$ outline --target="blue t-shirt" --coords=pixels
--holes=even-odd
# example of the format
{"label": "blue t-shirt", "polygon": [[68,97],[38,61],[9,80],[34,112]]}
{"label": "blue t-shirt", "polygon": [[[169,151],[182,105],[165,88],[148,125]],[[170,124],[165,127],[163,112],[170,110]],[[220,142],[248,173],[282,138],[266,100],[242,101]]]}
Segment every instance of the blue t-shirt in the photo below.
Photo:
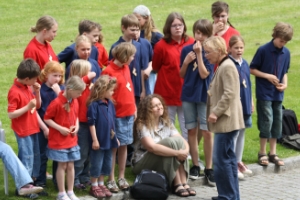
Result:
{"label": "blue t-shirt", "polygon": [[[198,67],[197,59],[193,60],[188,66],[186,72],[182,89],[181,98],[182,101],[191,102],[197,103],[202,102],[206,103],[207,99],[207,91],[211,80],[213,76],[213,71],[214,65],[210,64],[204,55],[204,51],[202,51],[202,56],[203,62],[205,66],[209,72],[210,73],[206,79],[202,79],[199,74]],[[193,51],[193,44],[190,45],[186,46],[182,49],[180,59],[180,67],[182,67],[182,65],[187,54]]]}
{"label": "blue t-shirt", "polygon": [[246,60],[242,59],[242,63],[241,64],[229,55],[229,58],[232,60],[236,67],[239,75],[240,83],[240,95],[243,111],[243,115],[251,115],[252,113],[252,99],[251,86],[250,73],[250,69],[248,64]]}
{"label": "blue t-shirt", "polygon": [[[115,120],[116,116],[115,109],[114,105],[111,100],[107,100],[107,102],[101,101],[103,100],[99,100],[91,103],[88,107],[87,117],[88,121],[88,125],[90,126],[94,125],[95,126],[97,138],[100,145],[100,149],[103,150],[111,149],[113,148],[117,148],[118,146],[116,134],[115,134],[113,138],[111,138],[111,131],[116,132],[115,125]],[[89,137],[90,137],[91,140],[91,134]]]}
{"label": "blue t-shirt", "polygon": [[[144,59],[145,56],[143,52],[142,53],[142,48],[140,43],[136,41],[132,40],[132,44],[136,47],[136,52],[134,58],[134,60],[130,63],[129,67],[130,69],[130,73],[132,81],[134,88],[134,93],[136,97],[140,97],[141,91],[142,93],[141,76],[141,70],[145,70],[148,66],[148,64],[147,59]],[[109,60],[112,60],[113,58],[112,53],[112,49],[117,45],[123,42],[126,42],[121,36],[118,41],[112,45],[112,46],[109,53]]]}
{"label": "blue t-shirt", "polygon": [[[78,56],[75,48],[76,44],[74,43],[72,44],[64,49],[64,50],[57,55],[58,59],[60,63],[65,63],[66,69],[67,69],[69,65],[70,65],[73,60],[78,59]],[[99,55],[98,51],[96,47],[92,45],[90,57],[91,58],[97,61],[98,59],[98,55]]]}
{"label": "blue t-shirt", "polygon": [[[290,66],[290,54],[289,50],[285,47],[281,49],[276,48],[273,43],[273,39],[271,41],[259,47],[250,65],[250,69],[256,69],[262,72],[275,75],[279,80],[279,82],[282,82],[284,75],[287,73]],[[269,101],[282,101],[284,93],[277,90],[275,86],[266,79],[258,77],[256,77],[256,97],[258,100]]]}
{"label": "blue t-shirt", "polygon": [[[153,50],[155,45],[163,36],[160,32],[152,32],[151,39],[151,44]],[[141,30],[140,35],[141,38],[145,38],[145,31],[143,30]]]}

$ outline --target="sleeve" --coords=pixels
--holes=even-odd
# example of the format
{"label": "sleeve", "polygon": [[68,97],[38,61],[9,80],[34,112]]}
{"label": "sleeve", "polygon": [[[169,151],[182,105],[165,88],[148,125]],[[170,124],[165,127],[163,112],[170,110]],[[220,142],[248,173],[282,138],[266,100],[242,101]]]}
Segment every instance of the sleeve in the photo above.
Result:
{"label": "sleeve", "polygon": [[262,63],[264,53],[263,52],[260,47],[255,54],[250,64],[250,68],[253,69],[255,69],[260,70]]}
{"label": "sleeve", "polygon": [[7,99],[8,97],[8,106],[7,110],[8,112],[12,112],[16,110],[18,107],[18,102],[20,102],[19,97],[19,95],[18,94],[11,91],[9,91],[8,95]]}
{"label": "sleeve", "polygon": [[180,68],[181,68],[186,56],[188,53],[187,52],[187,48],[184,47],[181,52],[180,57]]}
{"label": "sleeve", "polygon": [[31,47],[27,47],[24,52],[23,55],[24,59],[30,58],[36,61],[39,59],[35,50],[30,48]]}
{"label": "sleeve", "polygon": [[152,67],[154,71],[159,71],[163,63],[162,62],[164,54],[163,53],[163,49],[160,44],[162,43],[158,43],[154,48],[152,62]]}
{"label": "sleeve", "polygon": [[141,130],[138,130],[138,136],[141,140],[143,137],[152,137],[149,129],[146,128],[146,126],[143,126]]}
{"label": "sleeve", "polygon": [[74,49],[73,49],[69,46],[67,47],[61,52],[57,55],[58,59],[60,63],[69,63],[69,60],[71,60],[74,54]]}
{"label": "sleeve", "polygon": [[44,120],[51,119],[53,119],[57,114],[56,104],[55,101],[52,101],[46,110],[46,112],[44,116]]}
{"label": "sleeve", "polygon": [[101,51],[102,49],[101,53],[99,50],[99,53],[98,62],[101,68],[104,66],[107,66],[108,64],[108,54],[104,46],[102,46]]}
{"label": "sleeve", "polygon": [[153,61],[152,60],[153,54],[153,50],[151,45],[150,42],[148,46],[149,56],[149,62]]}
{"label": "sleeve", "polygon": [[179,134],[178,130],[176,129],[173,123],[172,123],[170,127],[170,137],[175,135]]}
{"label": "sleeve", "polygon": [[95,125],[96,113],[94,103],[92,103],[88,106],[87,117],[87,122],[89,126]]}

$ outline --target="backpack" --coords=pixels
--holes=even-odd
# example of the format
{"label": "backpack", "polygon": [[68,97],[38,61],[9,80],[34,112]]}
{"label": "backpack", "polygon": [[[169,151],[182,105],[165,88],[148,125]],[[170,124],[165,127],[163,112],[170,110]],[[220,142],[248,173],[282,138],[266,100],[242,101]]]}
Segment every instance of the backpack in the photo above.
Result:
{"label": "backpack", "polygon": [[150,200],[151,199],[156,200],[154,199],[160,200],[164,200],[168,198],[169,194],[167,189],[168,187],[167,181],[165,176],[162,174],[155,171],[149,170],[145,169],[147,170],[142,170],[142,172],[138,175],[137,176],[134,183],[130,188],[130,193],[132,198],[137,199],[146,199]]}

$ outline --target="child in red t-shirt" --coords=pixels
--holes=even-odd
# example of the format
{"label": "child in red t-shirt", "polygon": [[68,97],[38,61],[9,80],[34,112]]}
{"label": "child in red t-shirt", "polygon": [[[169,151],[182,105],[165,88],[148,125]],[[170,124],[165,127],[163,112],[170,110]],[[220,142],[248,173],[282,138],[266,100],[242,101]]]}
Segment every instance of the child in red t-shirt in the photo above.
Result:
{"label": "child in red t-shirt", "polygon": [[[56,173],[57,183],[59,192],[56,200],[62,200],[66,199],[79,200],[76,196],[73,191],[74,181],[74,161],[79,160],[80,156],[79,147],[77,143],[77,134],[79,127],[79,123],[78,116],[79,108],[77,99],[85,89],[86,85],[79,76],[72,76],[67,82],[65,91],[60,92],[60,93],[56,99],[52,101],[48,107],[44,116],[44,121],[49,127],[48,145],[47,154],[48,158],[58,162],[58,167]],[[67,173],[67,179],[68,191],[66,195],[65,188],[65,170]]]}
{"label": "child in red t-shirt", "polygon": [[[115,122],[116,130],[115,132],[120,143],[118,150],[118,155],[119,175],[118,184],[121,189],[128,189],[129,185],[125,178],[126,161],[127,153],[127,146],[133,142],[133,123],[136,116],[136,108],[135,103],[134,90],[130,75],[129,66],[130,63],[134,58],[136,50],[133,44],[126,42],[122,42],[113,48],[112,53],[114,59],[101,74],[106,74],[117,78],[117,86],[114,93],[113,98],[115,100],[116,118]],[[109,177],[107,185],[108,189],[112,192],[118,192],[119,189],[114,180],[114,173],[116,154],[117,148],[113,148],[112,169],[111,173]]]}
{"label": "child in red t-shirt", "polygon": [[97,60],[99,65],[101,69],[104,69],[102,68],[108,65],[108,59],[109,57],[107,52],[103,44],[103,35],[101,31],[102,31],[102,28],[100,24],[96,23],[97,26],[99,26],[98,28],[100,32],[99,31],[99,36],[98,40],[94,45],[98,50],[98,60]]}
{"label": "child in red t-shirt", "polygon": [[76,75],[82,78],[83,82],[86,84],[85,88],[80,97],[78,97],[79,111],[79,117],[78,115],[80,125],[78,133],[78,144],[80,148],[81,159],[74,162],[75,176],[74,185],[76,189],[85,189],[86,187],[85,185],[89,183],[90,178],[89,173],[89,167],[90,163],[89,156],[90,155],[89,140],[90,131],[87,122],[87,108],[86,103],[87,99],[90,94],[90,90],[92,85],[92,81],[96,75],[96,73],[91,71],[91,65],[88,61],[80,59],[76,59],[71,63],[70,72],[70,77]]}
{"label": "child in red t-shirt", "polygon": [[[38,177],[39,173],[40,163],[39,147],[38,134],[37,134],[40,130],[38,122],[37,114],[36,109],[40,108],[41,104],[40,91],[40,84],[36,82],[38,77],[40,73],[40,68],[38,64],[32,59],[25,59],[19,64],[17,71],[17,77],[14,82],[8,93],[8,110],[8,116],[11,120],[11,127],[15,134],[18,145],[18,156],[21,161],[27,169],[29,174],[34,178]],[[32,88],[34,93],[32,93]]]}

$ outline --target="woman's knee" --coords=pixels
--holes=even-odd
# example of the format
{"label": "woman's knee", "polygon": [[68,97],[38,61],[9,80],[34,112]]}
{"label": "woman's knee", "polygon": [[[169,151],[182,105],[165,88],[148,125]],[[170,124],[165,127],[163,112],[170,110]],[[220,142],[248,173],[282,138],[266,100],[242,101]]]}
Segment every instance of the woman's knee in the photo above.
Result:
{"label": "woman's knee", "polygon": [[179,137],[169,137],[167,138],[166,138],[160,141],[159,144],[166,146],[173,149],[181,149],[185,148],[183,140],[183,138]]}

